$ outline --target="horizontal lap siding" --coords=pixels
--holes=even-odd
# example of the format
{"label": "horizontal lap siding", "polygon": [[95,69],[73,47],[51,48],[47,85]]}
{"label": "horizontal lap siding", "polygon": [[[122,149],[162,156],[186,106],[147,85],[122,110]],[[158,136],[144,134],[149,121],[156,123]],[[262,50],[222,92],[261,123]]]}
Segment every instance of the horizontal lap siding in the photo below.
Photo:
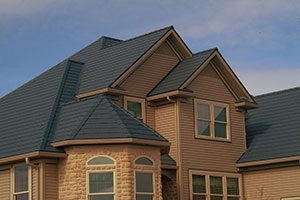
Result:
{"label": "horizontal lap siding", "polygon": [[183,191],[184,199],[188,199],[189,189],[189,172],[188,174],[189,169],[210,170],[215,171],[234,172],[238,171],[235,166],[236,161],[242,154],[245,150],[245,131],[244,114],[236,111],[234,105],[235,100],[233,96],[218,76],[211,67],[207,67],[190,85],[189,87],[197,98],[226,103],[230,104],[230,111],[231,131],[232,143],[205,140],[201,139],[195,139],[194,120],[194,101],[191,99],[184,103],[182,102],[179,107],[180,111],[180,129],[181,145],[182,161]]}
{"label": "horizontal lap siding", "polygon": [[141,97],[145,97],[159,82],[179,61],[179,60],[170,48],[165,42],[157,51],[153,54],[126,79],[121,85],[126,91],[128,95],[131,95]]}
{"label": "horizontal lap siding", "polygon": [[58,171],[57,166],[56,164],[52,164],[46,163],[45,166],[45,196],[47,200],[57,200],[58,198]]}
{"label": "horizontal lap siding", "polygon": [[290,167],[277,169],[256,171],[257,172],[246,172],[243,174],[245,193],[246,200],[279,200],[283,197],[300,197],[300,166],[296,167]]}
{"label": "horizontal lap siding", "polygon": [[10,200],[10,170],[2,170],[4,171],[0,171],[0,199],[3,200]]}
{"label": "horizontal lap siding", "polygon": [[156,107],[155,112],[155,123],[156,131],[160,133],[162,135],[170,142],[171,142],[171,146],[169,155],[175,160],[177,160],[177,143],[176,130],[175,107],[173,103],[161,106]]}
{"label": "horizontal lap siding", "polygon": [[34,167],[30,168],[32,169],[32,200],[38,200],[38,186],[39,188],[38,184],[39,184],[38,178],[39,172],[39,168],[35,168]]}

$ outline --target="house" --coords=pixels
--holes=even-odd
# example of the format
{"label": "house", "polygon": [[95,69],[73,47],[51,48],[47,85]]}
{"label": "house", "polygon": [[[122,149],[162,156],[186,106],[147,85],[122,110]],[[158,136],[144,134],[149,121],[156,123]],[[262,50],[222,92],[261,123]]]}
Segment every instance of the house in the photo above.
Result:
{"label": "house", "polygon": [[279,200],[295,200],[300,198],[300,128],[299,117],[300,87],[264,95],[253,98],[246,89],[216,48],[193,54],[172,26],[124,41],[108,37],[102,37],[52,68],[0,99],[0,200],[134,200],[179,200],[242,200],[274,199]]}

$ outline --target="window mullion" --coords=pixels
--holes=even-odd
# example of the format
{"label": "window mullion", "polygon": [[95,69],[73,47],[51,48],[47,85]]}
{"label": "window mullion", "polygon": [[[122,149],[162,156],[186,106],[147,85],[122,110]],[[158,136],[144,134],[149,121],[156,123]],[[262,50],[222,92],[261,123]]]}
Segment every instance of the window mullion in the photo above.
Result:
{"label": "window mullion", "polygon": [[210,128],[211,132],[211,137],[215,138],[215,134],[214,125],[215,121],[214,123],[214,107],[211,103],[210,106],[210,117],[211,123],[210,121],[211,130]]}
{"label": "window mullion", "polygon": [[209,175],[205,175],[206,181],[206,195],[208,200],[210,200],[210,184]]}

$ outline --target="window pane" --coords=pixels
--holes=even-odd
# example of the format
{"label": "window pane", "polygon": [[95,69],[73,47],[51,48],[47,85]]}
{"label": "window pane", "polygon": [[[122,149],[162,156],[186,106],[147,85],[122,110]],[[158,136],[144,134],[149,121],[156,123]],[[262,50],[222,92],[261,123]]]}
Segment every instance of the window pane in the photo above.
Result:
{"label": "window pane", "polygon": [[136,192],[147,192],[152,193],[153,191],[153,174],[151,173],[136,172]]}
{"label": "window pane", "polygon": [[222,177],[220,177],[210,176],[210,193],[213,194],[223,194],[222,179]]}
{"label": "window pane", "polygon": [[28,191],[28,166],[19,166],[15,167],[14,184],[16,194],[17,192]]}
{"label": "window pane", "polygon": [[138,194],[136,196],[136,200],[152,200],[153,199],[153,195]]}
{"label": "window pane", "polygon": [[111,159],[107,157],[100,156],[95,158],[94,158],[89,161],[88,164],[89,165],[103,165],[110,164],[114,164],[114,161]]}
{"label": "window pane", "polygon": [[197,175],[193,175],[193,193],[206,193],[206,187],[205,176]]}
{"label": "window pane", "polygon": [[215,130],[215,137],[227,138],[227,133],[226,128],[227,130],[226,126],[228,125],[221,123],[215,122],[215,126],[214,124]]}
{"label": "window pane", "polygon": [[200,118],[210,120],[210,106],[205,104],[198,104],[197,108],[198,110],[197,109],[198,114],[198,118]]}
{"label": "window pane", "polygon": [[114,195],[110,194],[108,195],[97,195],[89,196],[89,200],[113,200],[114,199]]}
{"label": "window pane", "polygon": [[29,200],[29,194],[27,193],[25,194],[23,194],[15,195],[15,200]]}
{"label": "window pane", "polygon": [[138,159],[135,161],[135,164],[144,165],[151,165],[152,167],[153,163],[150,159],[149,159],[145,157],[142,157]]}
{"label": "window pane", "polygon": [[227,178],[227,193],[230,195],[239,195],[239,189],[238,178]]}
{"label": "window pane", "polygon": [[239,200],[241,198],[237,197],[228,197],[227,200]]}
{"label": "window pane", "polygon": [[222,107],[215,106],[214,109],[214,114],[215,120],[225,122],[227,121],[226,116],[226,108]]}
{"label": "window pane", "polygon": [[142,108],[141,103],[137,102],[132,102],[128,101],[127,104],[127,108],[128,112],[132,114],[135,117],[139,119],[142,118]]}
{"label": "window pane", "polygon": [[113,179],[113,172],[109,172],[105,173],[90,173],[89,176],[89,187],[90,193],[101,193],[110,192],[114,192]]}
{"label": "window pane", "polygon": [[210,196],[210,200],[223,200],[223,197],[219,196]]}
{"label": "window pane", "polygon": [[198,125],[198,133],[196,134],[210,136],[210,122],[209,122],[198,120],[197,123],[198,121],[197,127]]}
{"label": "window pane", "polygon": [[206,200],[206,196],[204,195],[193,195],[193,200]]}

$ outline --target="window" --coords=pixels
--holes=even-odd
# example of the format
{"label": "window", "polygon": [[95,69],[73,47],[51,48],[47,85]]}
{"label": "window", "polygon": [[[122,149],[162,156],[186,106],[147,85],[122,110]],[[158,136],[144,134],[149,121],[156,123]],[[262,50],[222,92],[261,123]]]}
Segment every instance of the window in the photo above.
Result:
{"label": "window", "polygon": [[115,161],[110,158],[106,156],[98,156],[96,157],[91,159],[86,163],[89,165],[114,165],[115,163]]}
{"label": "window", "polygon": [[145,100],[140,98],[126,97],[124,99],[124,106],[127,111],[133,116],[143,122],[145,122]]}
{"label": "window", "polygon": [[148,165],[153,166],[153,161],[146,157],[141,157],[137,159],[136,158],[135,164],[140,165]]}
{"label": "window", "polygon": [[154,196],[154,169],[154,162],[149,158],[145,156],[142,156],[137,158],[134,162],[135,166],[135,190],[136,200],[152,200]]}
{"label": "window", "polygon": [[29,191],[30,185],[30,169],[28,166],[22,165],[19,166],[15,166],[14,168],[13,175],[13,199],[16,200],[29,200],[30,198],[30,189]]}
{"label": "window", "polygon": [[152,200],[153,198],[154,193],[152,192],[154,191],[153,186],[154,188],[153,179],[154,181],[152,172],[137,172],[135,173],[136,195],[136,200]]}
{"label": "window", "polygon": [[190,174],[191,183],[191,199],[196,200],[240,200],[240,189],[239,182],[240,175],[234,174],[225,174],[210,172],[202,172],[193,170]]}
{"label": "window", "polygon": [[114,172],[89,172],[88,176],[89,182],[89,200],[113,200],[114,198]]}
{"label": "window", "polygon": [[197,138],[206,138],[224,140],[229,140],[229,106],[226,104],[212,102],[208,101],[200,100],[195,100],[195,134]]}
{"label": "window", "polygon": [[115,162],[112,158],[105,156],[97,156],[87,161],[87,166],[88,168],[92,167],[92,170],[89,170],[87,174],[88,182],[88,200],[113,200],[115,195],[115,187],[114,189],[115,181],[115,172],[114,174],[115,166]]}

